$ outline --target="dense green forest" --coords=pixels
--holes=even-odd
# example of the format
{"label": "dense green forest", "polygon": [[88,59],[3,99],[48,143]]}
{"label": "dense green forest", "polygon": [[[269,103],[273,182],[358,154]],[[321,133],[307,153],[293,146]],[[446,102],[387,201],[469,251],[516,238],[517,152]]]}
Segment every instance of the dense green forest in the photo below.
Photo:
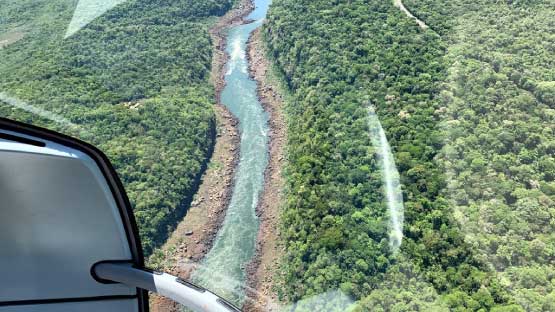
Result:
{"label": "dense green forest", "polygon": [[462,225],[467,241],[476,246],[486,261],[495,269],[517,303],[531,311],[555,311],[555,221],[555,158],[555,123],[555,88],[555,35],[553,31],[555,24],[555,3],[551,1],[523,1],[492,3],[484,1],[452,1],[449,6],[440,1],[409,1],[416,14],[426,18],[451,46],[446,58],[449,68],[449,76],[442,88],[440,99],[446,108],[444,126],[447,138],[440,160],[449,176],[447,197],[456,211],[457,218]]}
{"label": "dense green forest", "polygon": [[[287,203],[282,216],[282,234],[286,252],[277,276],[286,287],[276,289],[281,299],[292,302],[338,289],[358,301],[358,310],[385,311],[447,310],[456,311],[553,311],[555,299],[555,235],[553,134],[554,36],[552,32],[555,12],[552,2],[532,1],[507,2],[419,0],[407,1],[406,6],[431,27],[427,32],[422,30],[389,1],[353,0],[275,0],[264,29],[269,52],[293,98],[287,103],[288,131]],[[368,133],[368,108],[375,107],[391,145],[400,172],[405,204],[404,241],[398,254],[391,253],[388,245],[387,216],[377,158]]]}
{"label": "dense green forest", "polygon": [[[78,1],[58,0],[2,0],[0,15],[0,38],[16,38],[20,40],[0,48],[0,95],[0,116],[40,125],[74,135],[99,146],[114,163],[126,186],[135,210],[146,254],[166,238],[169,231],[182,216],[198,185],[198,181],[211,151],[215,134],[215,119],[211,104],[215,103],[213,86],[208,82],[213,51],[208,29],[216,16],[223,15],[233,4],[233,0],[183,0],[159,1],[143,0],[127,1],[106,13],[69,38],[63,39]],[[20,108],[24,107],[49,113],[54,118],[44,118]]]}
{"label": "dense green forest", "polygon": [[[339,291],[357,302],[356,311],[555,311],[555,53],[555,2],[551,0],[404,0],[406,7],[431,28],[423,30],[390,1],[362,0],[274,0],[263,30],[268,54],[288,94],[286,108],[288,130],[285,204],[280,233],[285,250],[276,279],[276,291],[283,302],[293,302]],[[153,252],[183,215],[196,189],[215,141],[214,91],[209,79],[213,47],[207,30],[214,20],[232,7],[234,0],[129,0],[115,7],[69,38],[63,38],[76,6],[77,0],[2,0],[0,16],[0,116],[40,125],[73,135],[99,146],[113,161],[126,186],[135,209],[146,254]],[[399,252],[390,250],[389,219],[377,147],[372,144],[368,115],[374,109],[384,128],[400,174],[405,208],[403,241]],[[308,301],[307,310],[342,311],[345,299],[320,302]]]}

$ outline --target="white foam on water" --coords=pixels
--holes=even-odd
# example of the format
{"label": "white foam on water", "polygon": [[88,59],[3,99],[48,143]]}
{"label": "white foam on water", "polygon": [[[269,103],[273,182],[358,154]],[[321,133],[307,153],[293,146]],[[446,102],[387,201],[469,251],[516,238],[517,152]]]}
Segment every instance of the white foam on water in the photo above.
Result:
{"label": "white foam on water", "polygon": [[380,159],[380,164],[384,186],[384,191],[386,198],[390,220],[390,236],[389,240],[392,251],[396,253],[401,245],[403,237],[404,207],[399,174],[387,138],[377,115],[375,112],[375,108],[371,106],[369,109],[369,122],[370,134],[373,146],[375,146]]}
{"label": "white foam on water", "polygon": [[241,38],[237,36],[231,44],[232,49],[231,50],[228,70],[225,75],[231,75],[236,68],[236,66],[240,66],[243,73],[246,73],[247,67],[246,69],[246,65],[247,64],[243,65],[246,58],[246,54],[244,50],[241,45]]}

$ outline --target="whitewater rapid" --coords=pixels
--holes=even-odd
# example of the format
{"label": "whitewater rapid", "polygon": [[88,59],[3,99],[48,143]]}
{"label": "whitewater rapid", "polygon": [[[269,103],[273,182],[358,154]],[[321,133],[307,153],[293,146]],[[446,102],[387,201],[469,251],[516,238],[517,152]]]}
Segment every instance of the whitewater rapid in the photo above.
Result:
{"label": "whitewater rapid", "polygon": [[369,109],[369,126],[370,134],[373,146],[378,149],[376,150],[380,160],[380,168],[382,173],[382,177],[384,185],[384,193],[387,204],[389,217],[389,240],[391,251],[396,252],[400,248],[403,237],[404,206],[399,173],[396,166],[391,149],[384,131],[379,119],[375,111],[375,108],[371,106]]}
{"label": "whitewater rapid", "polygon": [[256,8],[246,19],[254,22],[231,27],[228,31],[226,39],[227,44],[226,49],[229,59],[226,65],[225,86],[221,94],[221,101],[239,121],[239,129],[241,134],[240,149],[240,158],[234,178],[234,190],[222,226],[218,233],[213,246],[192,276],[193,281],[228,299],[238,306],[242,306],[246,298],[246,291],[245,287],[246,275],[245,269],[255,252],[259,223],[256,213],[256,208],[264,186],[264,173],[268,164],[268,117],[258,98],[256,82],[251,78],[248,72],[249,61],[246,55],[247,42],[251,33],[262,25],[271,0],[255,0]]}

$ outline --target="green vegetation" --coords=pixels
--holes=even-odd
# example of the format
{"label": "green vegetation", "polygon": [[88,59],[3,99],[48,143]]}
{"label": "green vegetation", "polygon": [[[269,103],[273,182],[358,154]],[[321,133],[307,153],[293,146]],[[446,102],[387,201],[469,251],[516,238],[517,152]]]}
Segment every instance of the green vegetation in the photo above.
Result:
{"label": "green vegetation", "polygon": [[484,1],[452,1],[449,8],[441,1],[411,1],[409,3],[420,16],[430,16],[430,24],[441,33],[451,47],[446,59],[449,65],[449,76],[440,95],[442,105],[446,107],[444,125],[447,137],[440,160],[450,178],[446,194],[455,210],[469,242],[478,248],[484,259],[499,272],[499,278],[509,290],[514,300],[528,311],[555,311],[555,191],[555,161],[553,157],[555,150],[555,101],[554,87],[555,77],[555,36],[553,32],[555,9],[554,1],[521,1],[492,3]]}
{"label": "green vegetation", "polygon": [[[338,289],[358,300],[360,310],[387,311],[440,310],[465,311],[554,311],[555,212],[553,208],[554,192],[553,86],[554,76],[553,4],[529,1],[512,4],[480,1],[407,1],[408,8],[418,5],[415,15],[421,17],[433,30],[423,31],[388,1],[340,0],[275,0],[264,31],[270,54],[294,97],[288,104],[289,129],[287,181],[287,205],[282,217],[282,233],[286,251],[279,274],[286,286],[276,290],[284,300],[295,301]],[[368,132],[368,108],[375,106],[392,147],[402,180],[405,203],[405,238],[399,254],[391,254],[388,247],[387,216],[379,170]]]}
{"label": "green vegetation", "polygon": [[[314,295],[335,296],[337,289],[357,301],[359,311],[555,311],[555,57],[555,3],[551,0],[490,1],[482,0],[404,0],[406,7],[431,28],[425,32],[389,1],[363,0],[275,0],[263,30],[269,54],[289,95],[287,102],[288,132],[287,201],[281,220],[285,253],[277,276],[281,300],[292,302],[304,299],[310,309],[335,311],[347,300],[339,294],[340,302],[313,303]],[[61,116],[77,126],[52,121],[0,102],[0,115],[64,131],[100,146],[116,164],[133,200],[147,254],[162,241],[183,213],[195,190],[214,141],[213,89],[208,82],[212,50],[207,30],[213,19],[231,8],[233,0],[135,0],[119,5],[70,38],[62,39],[76,4],[68,0],[3,0],[0,15],[0,93]],[[374,107],[387,134],[402,180],[405,209],[404,239],[399,253],[392,253],[389,246],[388,217],[378,159],[369,133],[368,116],[370,107]]]}
{"label": "green vegetation", "polygon": [[213,89],[209,81],[212,52],[212,46],[208,31],[214,16],[222,15],[232,6],[233,0],[220,1],[212,0],[128,1],[111,10],[68,39],[63,38],[76,5],[76,1],[58,0],[39,1],[33,0],[2,1],[0,16],[0,36],[15,30],[26,33],[22,39],[0,50],[0,92],[61,116],[78,126],[73,127],[48,120],[0,102],[0,116],[44,126],[74,135],[99,146],[113,161],[126,186],[135,209],[145,250],[148,254],[167,237],[168,232],[183,215],[198,185],[198,181],[211,151],[215,135],[215,119],[211,104],[215,102]]}

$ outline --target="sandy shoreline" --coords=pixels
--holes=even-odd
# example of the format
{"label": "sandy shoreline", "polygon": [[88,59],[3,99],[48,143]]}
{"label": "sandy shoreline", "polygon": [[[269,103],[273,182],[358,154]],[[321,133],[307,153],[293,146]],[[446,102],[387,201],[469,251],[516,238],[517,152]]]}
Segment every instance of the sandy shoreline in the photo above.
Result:
{"label": "sandy shoreline", "polygon": [[[199,263],[211,248],[225,218],[227,208],[232,197],[234,176],[240,156],[240,138],[237,120],[221,102],[221,93],[225,86],[225,67],[227,63],[228,56],[225,51],[225,32],[228,27],[242,23],[243,17],[252,11],[253,7],[251,0],[243,0],[238,6],[219,19],[210,30],[214,48],[211,75],[210,79],[215,87],[217,103],[214,107],[217,123],[217,135],[213,153],[209,163],[209,167],[204,174],[198,191],[185,217],[179,224],[168,240],[161,249],[164,254],[163,270],[185,279],[189,278],[195,263]],[[180,311],[180,306],[171,300],[151,294],[151,311],[158,312]]]}
{"label": "sandy shoreline", "polygon": [[278,245],[279,239],[279,219],[284,197],[283,191],[284,183],[282,172],[285,162],[286,127],[283,109],[283,99],[278,92],[278,88],[266,78],[270,67],[269,61],[265,58],[265,50],[262,40],[260,27],[250,35],[247,48],[247,56],[249,60],[249,69],[251,77],[257,82],[258,97],[265,110],[269,115],[269,163],[265,173],[265,181],[264,190],[257,208],[257,213],[260,223],[255,255],[247,268],[247,279],[248,299],[243,307],[245,311],[277,311],[277,296],[273,290],[276,271],[279,259],[283,253],[282,247]]}

